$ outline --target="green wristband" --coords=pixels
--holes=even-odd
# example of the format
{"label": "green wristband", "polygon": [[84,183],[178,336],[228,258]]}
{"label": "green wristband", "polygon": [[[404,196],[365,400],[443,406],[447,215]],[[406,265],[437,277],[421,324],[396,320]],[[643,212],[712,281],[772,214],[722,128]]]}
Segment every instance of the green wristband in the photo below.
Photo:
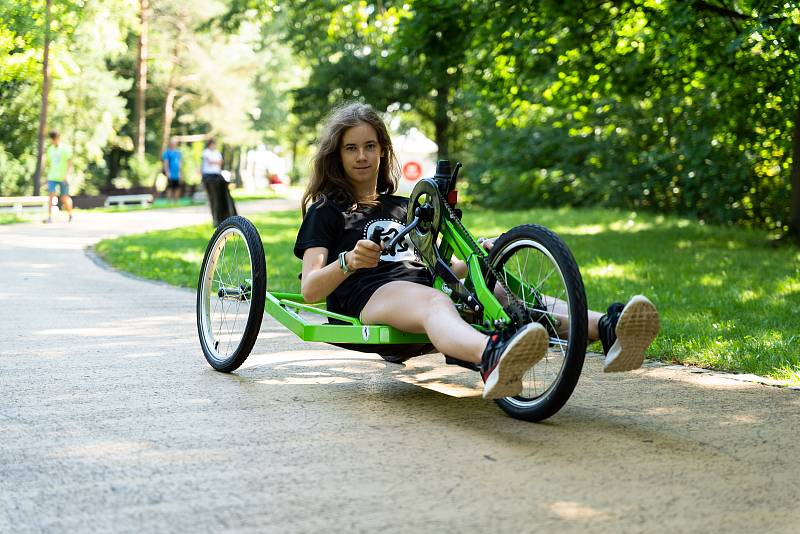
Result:
{"label": "green wristband", "polygon": [[347,251],[343,251],[338,255],[339,266],[343,273],[348,273],[352,271],[347,267],[346,256]]}

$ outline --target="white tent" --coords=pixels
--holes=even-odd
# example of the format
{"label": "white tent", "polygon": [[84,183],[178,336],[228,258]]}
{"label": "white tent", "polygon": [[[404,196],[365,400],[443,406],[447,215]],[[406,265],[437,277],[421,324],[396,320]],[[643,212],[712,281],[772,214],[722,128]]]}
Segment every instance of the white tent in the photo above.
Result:
{"label": "white tent", "polygon": [[407,196],[412,190],[417,181],[421,178],[433,176],[435,172],[436,160],[438,145],[427,137],[416,128],[412,128],[405,134],[392,136],[395,152],[403,172],[399,184],[398,193]]}

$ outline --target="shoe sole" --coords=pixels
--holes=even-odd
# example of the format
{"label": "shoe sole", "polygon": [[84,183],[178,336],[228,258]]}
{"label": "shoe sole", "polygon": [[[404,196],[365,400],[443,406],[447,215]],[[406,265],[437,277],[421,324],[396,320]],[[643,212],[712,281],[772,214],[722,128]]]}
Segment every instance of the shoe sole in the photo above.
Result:
{"label": "shoe sole", "polygon": [[549,337],[546,330],[541,324],[531,323],[525,327],[525,331],[510,342],[505,354],[487,380],[483,390],[483,398],[494,399],[516,396],[522,391],[522,377],[528,370],[539,362],[546,355],[549,343]]}
{"label": "shoe sole", "polygon": [[660,328],[660,321],[658,313],[654,305],[645,296],[637,295],[630,300],[623,310],[615,329],[617,339],[608,352],[604,362],[604,373],[629,371],[641,367],[644,360],[644,353],[655,338]]}

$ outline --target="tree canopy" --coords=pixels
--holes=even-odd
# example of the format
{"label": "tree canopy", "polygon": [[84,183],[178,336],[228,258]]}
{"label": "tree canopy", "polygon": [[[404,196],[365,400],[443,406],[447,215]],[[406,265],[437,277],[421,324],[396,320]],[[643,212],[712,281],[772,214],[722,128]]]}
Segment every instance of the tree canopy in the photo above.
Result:
{"label": "tree canopy", "polygon": [[[796,2],[693,0],[526,0],[515,2],[472,0],[344,0],[204,0],[190,4],[173,0],[151,0],[151,45],[146,102],[148,152],[156,158],[168,135],[217,135],[223,142],[244,146],[264,141],[296,149],[311,142],[320,121],[336,103],[354,99],[369,102],[400,128],[417,125],[438,143],[441,156],[464,161],[468,198],[487,205],[518,207],[537,205],[604,205],[689,215],[713,223],[746,225],[800,237],[800,8]],[[101,182],[121,170],[132,149],[135,52],[139,3],[131,0],[55,1],[52,123],[68,131],[90,179]],[[26,188],[37,115],[36,96],[41,89],[42,1],[6,0],[0,11],[0,192],[20,191]]]}

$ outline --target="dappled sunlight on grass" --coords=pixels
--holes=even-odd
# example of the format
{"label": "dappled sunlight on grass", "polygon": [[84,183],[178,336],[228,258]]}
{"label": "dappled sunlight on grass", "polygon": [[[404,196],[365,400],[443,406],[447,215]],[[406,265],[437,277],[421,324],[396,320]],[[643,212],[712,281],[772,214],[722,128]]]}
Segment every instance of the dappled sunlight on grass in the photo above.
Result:
{"label": "dappled sunlight on grass", "polygon": [[704,286],[709,287],[719,287],[723,285],[723,279],[718,275],[705,274],[699,278],[698,283]]}
{"label": "dappled sunlight on grass", "polygon": [[786,381],[792,384],[796,385],[800,385],[800,364],[795,366],[788,366],[775,369],[774,375],[777,379]]}
{"label": "dappled sunlight on grass", "polygon": [[638,232],[652,229],[655,227],[655,223],[644,222],[629,218],[630,219],[612,222],[608,226],[609,230],[620,232]]}
{"label": "dappled sunlight on grass", "polygon": [[781,297],[788,296],[793,294],[796,295],[800,293],[800,274],[795,276],[791,276],[777,283],[776,288],[776,294]]}
{"label": "dappled sunlight on grass", "polygon": [[0,213],[0,225],[13,224],[21,222],[25,222],[25,219],[19,217],[14,214],[4,213]]}
{"label": "dappled sunlight on grass", "polygon": [[583,235],[597,235],[607,230],[606,225],[599,225],[580,225],[567,228],[568,227],[559,227],[552,229],[560,234]]}
{"label": "dappled sunlight on grass", "polygon": [[586,276],[599,279],[606,278],[612,278],[620,280],[624,280],[635,281],[639,279],[634,267],[630,264],[626,265],[622,265],[610,263],[599,263],[587,266],[588,267],[581,269]]}
{"label": "dappled sunlight on grass", "polygon": [[745,303],[751,302],[759,300],[762,296],[760,292],[756,292],[752,290],[748,289],[741,292],[739,296],[740,302]]}
{"label": "dappled sunlight on grass", "polygon": [[655,225],[652,223],[639,222],[631,219],[615,221],[607,224],[566,225],[560,224],[550,229],[561,235],[596,235],[611,231],[622,233],[635,233],[653,229]]}

